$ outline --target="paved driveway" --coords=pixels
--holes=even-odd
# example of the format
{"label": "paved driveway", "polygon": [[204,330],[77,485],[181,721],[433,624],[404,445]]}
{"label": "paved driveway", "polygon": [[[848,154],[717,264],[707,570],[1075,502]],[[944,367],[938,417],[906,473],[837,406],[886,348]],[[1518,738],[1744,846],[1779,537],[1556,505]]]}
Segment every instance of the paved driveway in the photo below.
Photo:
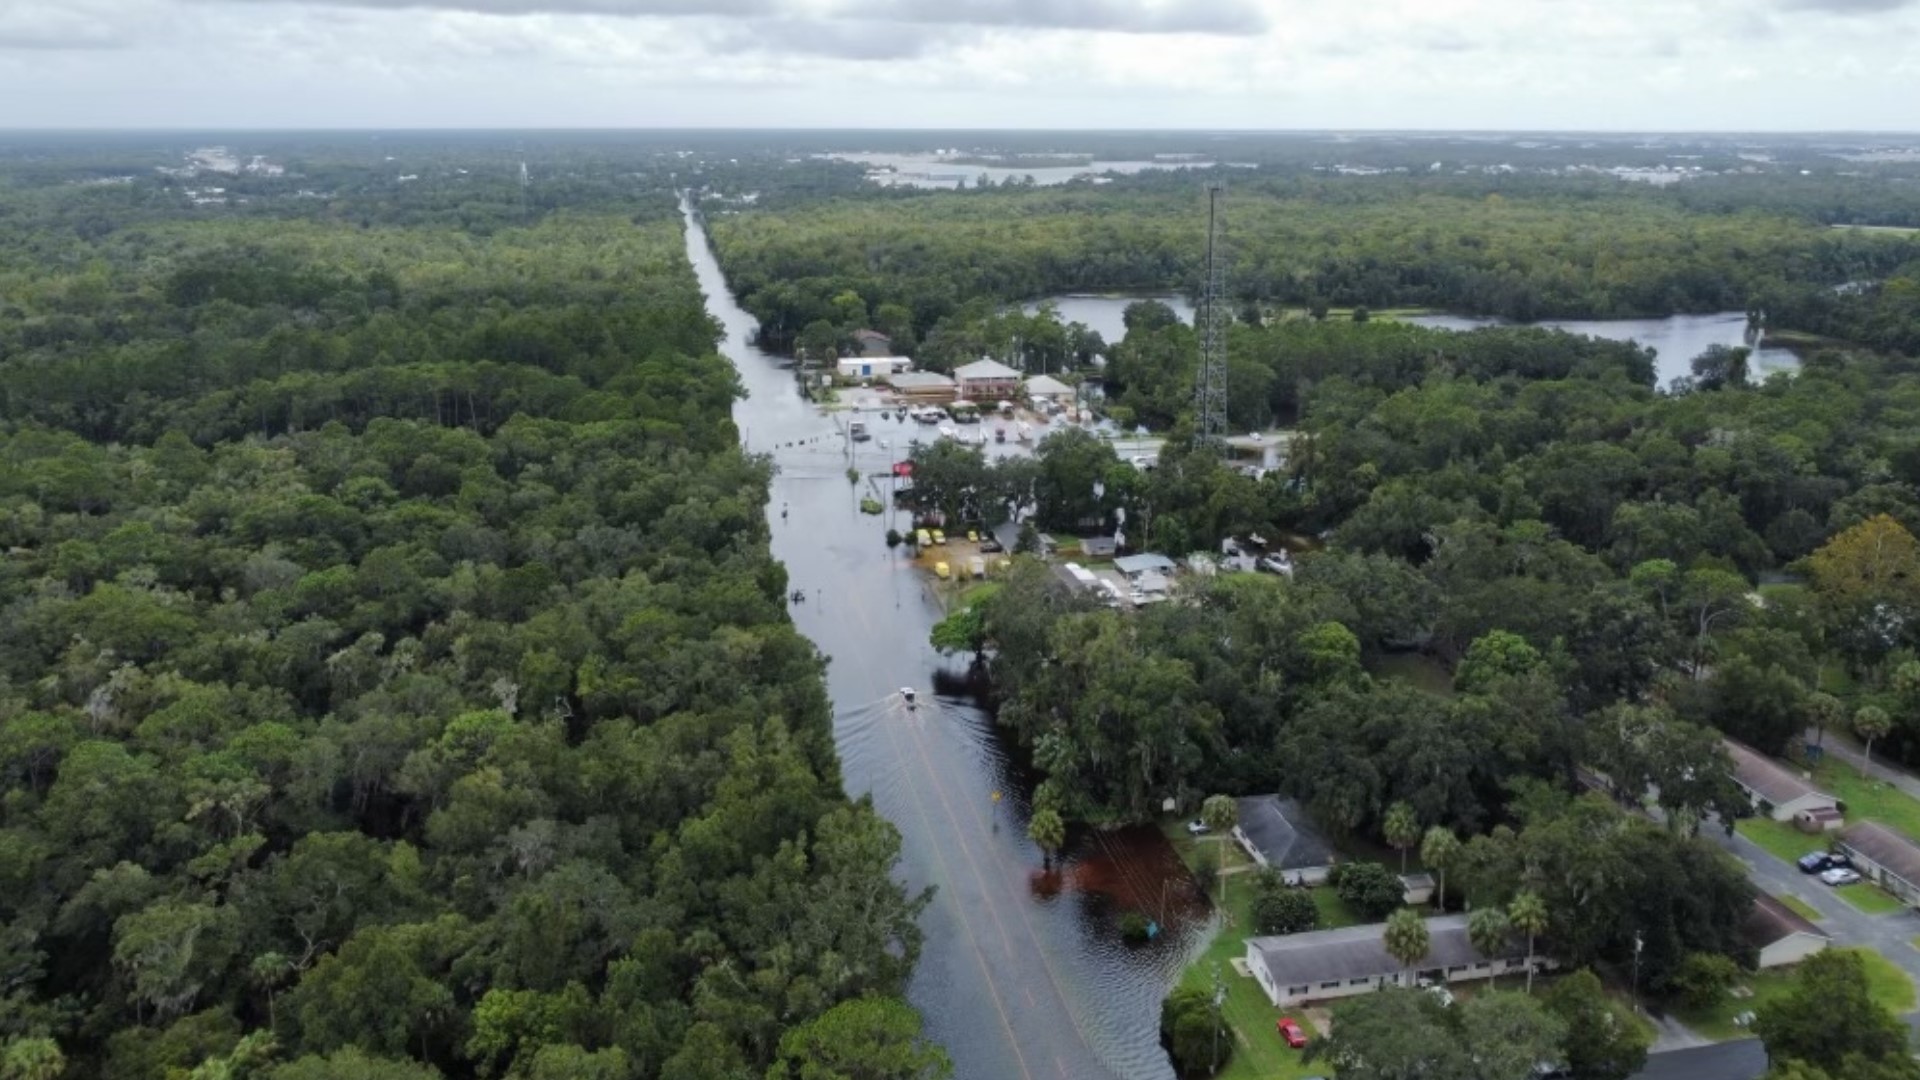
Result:
{"label": "paved driveway", "polygon": [[[1920,983],[1920,951],[1910,943],[1920,932],[1920,918],[1907,911],[1870,916],[1840,898],[1834,889],[1820,883],[1816,876],[1803,874],[1795,867],[1779,859],[1738,834],[1728,836],[1715,827],[1702,832],[1711,835],[1746,865],[1757,888],[1775,896],[1790,895],[1804,902],[1821,914],[1820,926],[1839,946],[1864,947],[1880,953]],[[1810,851],[1819,841],[1810,840]]]}

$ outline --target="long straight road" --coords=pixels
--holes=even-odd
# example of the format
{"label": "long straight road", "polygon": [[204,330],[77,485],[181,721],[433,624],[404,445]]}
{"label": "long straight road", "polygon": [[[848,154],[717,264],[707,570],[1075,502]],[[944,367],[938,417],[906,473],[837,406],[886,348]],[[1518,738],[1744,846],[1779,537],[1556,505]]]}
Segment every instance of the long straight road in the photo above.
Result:
{"label": "long straight road", "polygon": [[[873,418],[876,438],[865,444],[848,442],[833,416],[797,395],[791,373],[750,343],[755,321],[731,298],[696,215],[688,213],[687,249],[713,316],[725,327],[724,351],[750,394],[734,410],[747,449],[771,455],[778,469],[768,510],[774,553],[805,600],[792,608],[796,624],[826,655],[844,783],[850,795],[869,795],[904,838],[900,874],[910,888],[936,887],[935,899],[922,919],[925,947],[908,995],[926,1019],[927,1033],[951,1053],[959,1080],[1172,1080],[1172,1069],[1158,1041],[1158,1005],[1199,933],[1175,925],[1158,943],[1136,950],[1121,946],[1112,927],[1111,891],[1160,887],[1110,836],[1078,837],[1070,843],[1058,892],[1035,887],[1042,855],[1026,836],[1022,781],[1002,753],[989,718],[966,697],[934,694],[934,673],[945,666],[928,641],[929,628],[943,613],[923,574],[881,542],[885,523],[858,510],[867,481],[850,482],[846,470],[881,474],[906,451],[907,425]],[[909,709],[898,691],[903,684],[919,688],[919,704]]]}

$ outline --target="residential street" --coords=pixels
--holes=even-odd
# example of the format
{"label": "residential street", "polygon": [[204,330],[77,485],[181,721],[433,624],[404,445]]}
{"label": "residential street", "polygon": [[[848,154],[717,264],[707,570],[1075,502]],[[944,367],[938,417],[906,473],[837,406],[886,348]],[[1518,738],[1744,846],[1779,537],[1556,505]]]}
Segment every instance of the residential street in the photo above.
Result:
{"label": "residential street", "polygon": [[[1908,911],[1870,916],[1840,898],[1834,889],[1820,883],[1816,876],[1803,874],[1736,833],[1729,837],[1716,827],[1704,830],[1748,866],[1751,878],[1759,889],[1776,896],[1790,895],[1808,904],[1822,915],[1818,926],[1831,935],[1836,945],[1865,947],[1877,951],[1920,983],[1920,951],[1910,943],[1920,931],[1920,919]],[[1817,847],[1820,841],[1809,837],[1809,851]]]}

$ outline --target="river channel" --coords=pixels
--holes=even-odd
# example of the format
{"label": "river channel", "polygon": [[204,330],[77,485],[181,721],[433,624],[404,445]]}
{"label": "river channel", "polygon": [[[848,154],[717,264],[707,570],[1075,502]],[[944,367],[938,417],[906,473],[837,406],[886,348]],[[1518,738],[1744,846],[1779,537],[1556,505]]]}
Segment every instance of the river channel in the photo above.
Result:
{"label": "river channel", "polygon": [[[903,425],[879,420],[875,441],[849,444],[835,415],[801,398],[780,362],[751,344],[755,323],[730,294],[696,214],[687,213],[687,251],[712,314],[726,330],[721,352],[733,362],[749,395],[733,409],[746,448],[772,456],[777,468],[768,508],[773,552],[808,599],[792,606],[796,624],[829,659],[827,678],[845,787],[852,796],[868,795],[903,835],[900,877],[912,889],[934,886],[935,898],[922,919],[925,945],[908,996],[926,1019],[927,1035],[948,1049],[960,1080],[1170,1080],[1173,1072],[1157,1039],[1159,1003],[1184,962],[1212,930],[1204,900],[1189,893],[1172,851],[1153,829],[1073,835],[1054,875],[1042,875],[1042,854],[1026,837],[1028,783],[991,723],[928,642],[928,631],[944,612],[931,583],[906,557],[885,547],[883,519],[861,514],[857,502],[868,485],[848,482],[849,462],[865,474],[884,474],[910,435]],[[1137,949],[1121,944],[1114,923],[1121,910],[1140,910],[1168,925],[1157,942]],[[919,688],[919,705],[909,709],[898,692],[903,685]]]}

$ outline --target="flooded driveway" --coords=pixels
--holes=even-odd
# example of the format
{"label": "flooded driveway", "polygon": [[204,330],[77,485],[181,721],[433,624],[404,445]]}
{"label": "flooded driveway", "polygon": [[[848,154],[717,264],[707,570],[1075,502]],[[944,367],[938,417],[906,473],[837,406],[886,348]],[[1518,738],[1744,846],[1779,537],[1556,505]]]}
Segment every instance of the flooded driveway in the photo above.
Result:
{"label": "flooded driveway", "polygon": [[[747,448],[771,455],[778,466],[769,507],[774,553],[806,600],[792,607],[797,626],[830,658],[828,678],[845,786],[852,795],[868,794],[903,835],[902,873],[909,887],[936,886],[936,898],[922,920],[926,945],[908,995],[926,1019],[927,1033],[951,1053],[959,1080],[1171,1080],[1172,1070],[1158,1042],[1158,1005],[1186,957],[1211,930],[1205,900],[1189,895],[1172,850],[1153,828],[1072,836],[1055,875],[1042,875],[1042,853],[1026,838],[1027,785],[1001,746],[991,722],[955,678],[935,678],[950,666],[928,645],[928,629],[944,614],[929,580],[884,544],[885,519],[860,513],[859,498],[877,491],[865,479],[904,455],[913,424],[869,418],[876,437],[866,444],[847,441],[836,418],[797,395],[791,373],[749,343],[754,323],[729,294],[698,221],[689,215],[686,244],[711,313],[727,330],[721,351],[735,364],[750,395],[734,409]],[[1170,927],[1155,943],[1137,949],[1121,944],[1114,922],[1121,911],[1138,910]],[[919,705],[909,709],[898,691],[903,685],[918,688]],[[857,486],[846,475],[851,463],[864,475]]]}

